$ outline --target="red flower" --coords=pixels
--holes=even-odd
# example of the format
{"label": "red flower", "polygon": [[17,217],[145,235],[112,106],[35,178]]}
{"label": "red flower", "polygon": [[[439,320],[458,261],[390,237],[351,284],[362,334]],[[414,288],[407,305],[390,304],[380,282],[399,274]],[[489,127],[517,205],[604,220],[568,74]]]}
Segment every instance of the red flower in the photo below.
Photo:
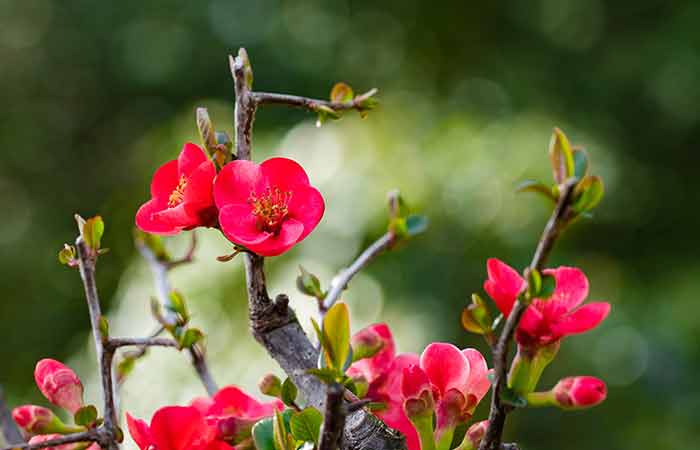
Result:
{"label": "red flower", "polygon": [[131,436],[141,450],[231,450],[230,446],[217,439],[217,432],[215,424],[209,423],[197,408],[190,406],[185,407],[179,406],[168,406],[160,409],[153,415],[150,426],[143,420],[135,419],[127,413],[127,423]]}
{"label": "red flower", "polygon": [[404,411],[401,384],[403,369],[412,365],[418,364],[419,358],[418,354],[408,353],[396,355],[393,337],[390,330],[386,324],[381,323],[370,326],[360,331],[353,337],[353,341],[373,341],[378,339],[383,342],[382,349],[372,357],[360,360],[352,364],[347,372],[348,376],[357,379],[362,379],[370,385],[365,397],[373,401],[384,403],[386,408],[376,412],[377,416],[383,420],[387,425],[402,432],[406,437],[407,446],[409,450],[420,450],[420,441],[416,430]]}
{"label": "red flower", "polygon": [[219,209],[219,223],[222,231],[228,239],[262,256],[274,256],[285,252],[308,235],[320,221],[325,208],[322,196],[310,183],[305,171],[298,163],[286,158],[271,158],[259,165],[250,161],[236,160],[226,165],[217,176],[214,186],[214,196],[216,205]]}
{"label": "red flower", "polygon": [[282,411],[284,407],[281,401],[276,399],[267,403],[261,403],[236,386],[228,386],[221,389],[211,398],[198,398],[192,401],[192,405],[213,424],[217,427],[217,437],[230,443],[236,444],[249,437],[253,425],[260,419],[274,415],[275,410]]}
{"label": "red flower", "polygon": [[[490,386],[487,376],[489,371],[485,360],[479,351],[470,348],[461,350],[449,343],[432,343],[426,347],[421,356],[419,366],[404,369],[403,390],[404,394],[425,389],[424,383],[429,382],[435,403],[437,418],[436,424],[438,439],[441,434],[447,430],[454,430],[455,426],[470,419],[473,412],[477,405],[487,392]],[[409,376],[410,371],[423,372],[421,376]],[[418,382],[420,386],[412,386],[412,382]]]}
{"label": "red flower", "polygon": [[202,149],[195,144],[187,143],[183,148],[177,160],[170,161],[161,166],[154,174],[151,185],[151,199],[140,207],[136,215],[136,224],[142,231],[163,235],[170,235],[199,226],[213,226],[216,221],[216,209],[213,202],[213,181],[216,175],[215,166]]}
{"label": "red flower", "polygon": [[[516,333],[516,338],[519,344],[525,347],[540,347],[554,343],[568,335],[586,332],[596,327],[610,312],[610,304],[605,302],[592,302],[580,307],[588,294],[588,280],[580,269],[569,267],[560,267],[556,269],[546,269],[542,273],[554,276],[556,284],[554,293],[547,299],[534,299],[523,315]],[[502,313],[506,316],[510,313],[517,296],[524,287],[525,282],[514,269],[495,259],[490,259],[488,263],[489,279],[485,284],[485,289],[494,300]]]}
{"label": "red flower", "polygon": [[83,387],[81,382],[77,375],[69,368],[63,364],[53,359],[42,359],[36,364],[34,375],[36,383],[43,394],[50,402],[74,414],[83,405]]}
{"label": "red flower", "polygon": [[605,383],[601,380],[597,378],[589,376],[577,376],[575,377],[568,377],[559,381],[552,391],[553,392],[555,401],[559,407],[567,409],[583,409],[597,405],[604,401],[607,395],[607,389]]}

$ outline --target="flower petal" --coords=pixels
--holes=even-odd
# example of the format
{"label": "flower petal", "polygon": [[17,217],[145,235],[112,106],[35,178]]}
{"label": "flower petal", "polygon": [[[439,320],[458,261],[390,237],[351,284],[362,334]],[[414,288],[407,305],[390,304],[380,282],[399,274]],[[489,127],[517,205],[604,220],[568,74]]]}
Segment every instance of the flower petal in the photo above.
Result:
{"label": "flower petal", "polygon": [[178,164],[177,160],[171,160],[159,167],[154,174],[151,183],[151,195],[153,198],[164,197],[166,200],[177,186],[179,182],[178,168]]}
{"label": "flower petal", "polygon": [[610,304],[605,302],[593,302],[585,305],[571,313],[552,325],[553,332],[557,335],[562,337],[567,335],[581,333],[591,330],[600,324],[607,316],[610,310]]}
{"label": "flower petal", "polygon": [[310,186],[299,186],[294,189],[292,197],[289,204],[289,217],[300,221],[304,226],[304,230],[298,241],[304,239],[317,225],[320,221],[324,213],[325,207],[323,198],[318,190]]}
{"label": "flower petal", "polygon": [[469,363],[467,359],[458,348],[451,344],[447,343],[432,343],[426,347],[421,356],[420,361],[421,368],[425,371],[434,387],[438,390],[441,397],[450,389],[456,389],[462,392],[466,387],[469,377]]}
{"label": "flower petal", "polygon": [[266,181],[266,187],[276,186],[283,191],[290,190],[295,191],[298,187],[310,185],[309,179],[302,166],[292,159],[280,157],[271,158],[263,162],[260,166],[261,170]]}
{"label": "flower petal", "polygon": [[562,266],[556,269],[552,269],[544,270],[543,273],[554,276],[556,281],[555,291],[547,301],[557,303],[563,306],[568,311],[570,311],[582,303],[588,295],[589,286],[587,277],[580,269],[571,267]]}
{"label": "flower petal", "polygon": [[242,160],[235,160],[225,165],[217,176],[214,185],[214,198],[217,207],[221,208],[228,204],[247,204],[248,199],[252,193],[256,193],[262,189],[262,173],[259,165],[250,161]]}
{"label": "flower petal", "polygon": [[184,202],[174,207],[162,209],[162,210],[154,212],[151,217],[153,221],[158,221],[174,228],[183,229],[198,226],[199,222],[198,216],[191,214]]}
{"label": "flower petal", "polygon": [[151,433],[155,446],[159,450],[189,450],[192,446],[193,441],[202,437],[203,420],[202,416],[197,409],[193,407],[173,406],[168,406],[160,409],[155,413],[151,421]]}
{"label": "flower petal", "polygon": [[204,162],[209,161],[213,165],[202,148],[188,141],[183,147],[178,157],[178,178],[182,176],[189,177],[193,171],[197,169]]}
{"label": "flower petal", "polygon": [[402,432],[406,438],[407,450],[421,450],[420,440],[417,431],[404,412],[402,404],[397,402],[390,402],[385,409],[377,412],[376,415],[390,427]]}
{"label": "flower petal", "polygon": [[148,424],[142,420],[133,418],[127,411],[126,415],[127,423],[130,435],[137,445],[142,450],[147,450],[153,443],[152,436]]}
{"label": "flower petal", "polygon": [[432,392],[430,381],[427,374],[417,365],[411,365],[403,369],[401,385],[401,391],[404,398],[407,399],[419,398],[424,391]]}
{"label": "flower petal", "polygon": [[392,334],[388,326],[384,323],[380,323],[371,325],[359,331],[353,336],[353,340],[360,339],[366,335],[370,335],[378,337],[382,341],[383,345],[380,351],[370,358],[362,359],[352,364],[348,371],[349,376],[358,375],[362,375],[370,383],[389,370],[393,362],[395,354],[395,346]]}
{"label": "flower petal", "polygon": [[213,182],[216,175],[216,169],[211,161],[207,160],[195,168],[190,174],[187,179],[187,184],[184,191],[184,203],[189,203],[208,206],[213,205]]}
{"label": "flower petal", "polygon": [[526,283],[516,270],[496,258],[491,258],[487,260],[487,267],[488,279],[484,284],[484,289],[494,301],[501,312],[507,317],[512,309],[514,303],[520,293],[525,288]]}
{"label": "flower petal", "polygon": [[483,355],[477,350],[472,348],[463,349],[462,352],[469,362],[470,371],[465,394],[469,394],[474,395],[477,399],[477,403],[483,398],[490,388],[491,384],[488,378],[488,368],[487,363]]}
{"label": "flower petal", "polygon": [[250,206],[243,204],[227,204],[219,209],[219,222],[221,230],[226,237],[233,242],[248,247],[261,243],[271,237],[272,233],[259,230],[257,226],[257,220],[253,214]]}
{"label": "flower petal", "polygon": [[209,408],[207,412],[208,415],[225,416],[235,416],[235,417],[255,420],[273,415],[276,410],[282,411],[283,405],[278,399],[268,403],[260,402],[238,387],[231,385],[221,389],[212,397],[213,403]]}
{"label": "flower petal", "polygon": [[259,242],[246,245],[250,250],[261,256],[276,256],[281,254],[292,248],[298,241],[304,230],[304,225],[300,222],[294,219],[286,219],[282,224],[280,231],[277,235],[268,233],[268,238]]}
{"label": "flower petal", "polygon": [[420,364],[420,356],[414,353],[403,353],[396,356],[393,361],[388,371],[383,378],[378,379],[382,384],[375,386],[370,386],[377,392],[395,401],[401,402],[401,406],[403,401],[401,390],[401,385],[403,370],[408,367]]}

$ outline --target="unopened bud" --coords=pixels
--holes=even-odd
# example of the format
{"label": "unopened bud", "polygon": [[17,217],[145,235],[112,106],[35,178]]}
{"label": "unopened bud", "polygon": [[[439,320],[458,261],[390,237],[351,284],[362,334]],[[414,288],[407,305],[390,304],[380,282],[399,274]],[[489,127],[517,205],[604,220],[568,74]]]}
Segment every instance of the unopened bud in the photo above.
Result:
{"label": "unopened bud", "polygon": [[320,282],[317,276],[312,273],[307,271],[303,266],[299,266],[300,271],[300,275],[298,275],[296,281],[297,287],[299,291],[306,295],[314,297],[320,300],[325,296],[321,288]]}
{"label": "unopened bud", "polygon": [[81,382],[75,372],[63,364],[53,359],[43,359],[37,363],[34,374],[36,383],[43,394],[50,402],[74,414],[83,405],[83,387]]}
{"label": "unopened bud", "polygon": [[32,405],[24,405],[13,409],[12,416],[16,424],[22,429],[31,434],[38,434],[50,432],[50,426],[55,417],[52,411],[44,407]]}
{"label": "unopened bud", "polygon": [[367,358],[371,358],[384,348],[384,338],[372,327],[368,327],[355,334],[351,339],[351,344],[353,351],[353,360],[356,361]]}
{"label": "unopened bud", "polygon": [[562,409],[583,409],[595,406],[605,400],[607,393],[607,389],[605,383],[601,380],[597,378],[589,376],[578,376],[564,378],[558,382],[552,391],[555,404]]}
{"label": "unopened bud", "polygon": [[260,392],[266,395],[274,397],[279,397],[281,394],[281,388],[282,384],[280,378],[275,375],[270,373],[265,375],[259,380],[258,385]]}

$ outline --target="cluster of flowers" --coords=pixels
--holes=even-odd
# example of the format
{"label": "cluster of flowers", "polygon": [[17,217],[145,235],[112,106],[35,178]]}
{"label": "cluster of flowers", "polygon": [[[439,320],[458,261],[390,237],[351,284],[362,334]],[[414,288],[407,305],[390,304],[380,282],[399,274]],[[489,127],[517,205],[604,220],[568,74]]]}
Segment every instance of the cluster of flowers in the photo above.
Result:
{"label": "cluster of flowers", "polygon": [[320,222],[325,208],[324,201],[319,191],[310,185],[309,179],[303,168],[293,160],[278,157],[269,159],[260,164],[242,160],[235,160],[226,164],[217,175],[215,164],[209,159],[203,149],[193,143],[186,143],[177,160],[170,161],[160,167],[154,174],[151,185],[151,199],[138,210],[135,223],[142,231],[163,235],[171,235],[200,226],[218,227],[231,242],[262,256],[275,256],[285,252],[304,239]]}

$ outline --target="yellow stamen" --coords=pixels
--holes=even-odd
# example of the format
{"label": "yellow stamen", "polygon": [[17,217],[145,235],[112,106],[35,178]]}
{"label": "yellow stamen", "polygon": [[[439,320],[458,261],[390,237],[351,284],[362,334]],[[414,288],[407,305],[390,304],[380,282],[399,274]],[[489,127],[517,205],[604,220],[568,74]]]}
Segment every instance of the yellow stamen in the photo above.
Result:
{"label": "yellow stamen", "polygon": [[168,207],[174,207],[180,204],[184,199],[184,191],[188,182],[183,174],[180,179],[180,180],[176,188],[172,192],[169,197],[168,203]]}

